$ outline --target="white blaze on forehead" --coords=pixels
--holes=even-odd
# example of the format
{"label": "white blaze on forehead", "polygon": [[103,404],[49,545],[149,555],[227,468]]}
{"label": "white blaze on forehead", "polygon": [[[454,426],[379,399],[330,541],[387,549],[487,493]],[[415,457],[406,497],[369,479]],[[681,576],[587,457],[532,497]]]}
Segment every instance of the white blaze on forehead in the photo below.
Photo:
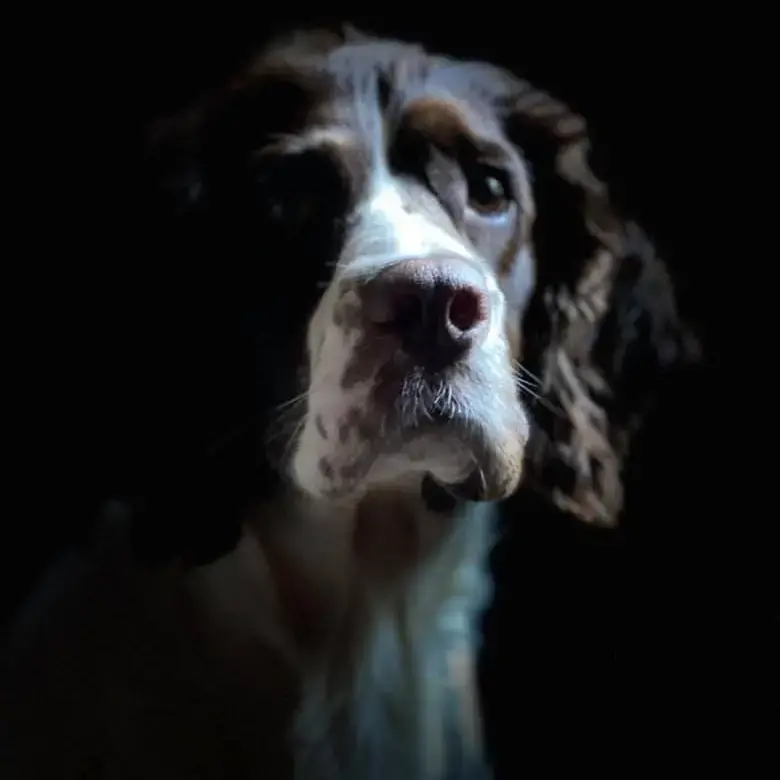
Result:
{"label": "white blaze on forehead", "polygon": [[445,229],[420,209],[410,208],[401,184],[388,170],[381,168],[375,172],[370,190],[359,211],[351,239],[342,259],[342,267],[348,265],[350,270],[358,272],[364,270],[374,272],[389,264],[402,260],[437,253],[443,253],[473,261],[474,255],[465,242]]}
{"label": "white blaze on forehead", "polygon": [[[485,261],[478,258],[465,242],[439,224],[422,210],[409,207],[402,186],[386,168],[380,168],[375,175],[370,193],[360,211],[352,238],[340,262],[341,270],[348,274],[377,273],[385,267],[407,259],[434,254],[444,254],[482,267]],[[503,332],[504,298],[494,274],[486,271],[482,281],[494,307],[487,342],[501,340]]]}

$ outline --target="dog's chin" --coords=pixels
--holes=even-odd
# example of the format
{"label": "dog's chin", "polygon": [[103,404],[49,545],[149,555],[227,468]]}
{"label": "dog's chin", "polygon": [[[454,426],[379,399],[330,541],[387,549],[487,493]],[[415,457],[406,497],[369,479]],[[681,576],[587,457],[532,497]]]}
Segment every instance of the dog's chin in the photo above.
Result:
{"label": "dog's chin", "polygon": [[515,398],[504,402],[496,397],[485,415],[468,415],[446,410],[443,414],[432,413],[419,435],[425,440],[436,442],[436,447],[428,449],[431,456],[424,464],[426,474],[441,488],[458,500],[477,502],[494,502],[508,498],[517,488],[522,475],[523,457],[528,435],[528,421],[520,404]]}
{"label": "dog's chin", "polygon": [[333,412],[323,412],[321,404],[308,418],[295,449],[292,474],[299,487],[315,499],[354,502],[372,491],[386,489],[418,491],[425,476],[459,500],[499,502],[513,493],[520,480],[529,424],[516,392],[513,376],[497,372],[493,377],[477,370],[433,379],[417,372],[402,377],[385,377],[365,399],[359,422],[348,431],[327,429],[348,418],[350,405],[340,397]]}
{"label": "dog's chin", "polygon": [[455,499],[470,502],[494,502],[504,500],[514,493],[522,475],[522,452],[518,450],[509,454],[498,446],[493,447],[486,443],[478,448],[469,449],[471,460],[470,468],[454,480],[450,474],[437,472],[433,467],[428,473],[433,482]]}
{"label": "dog's chin", "polygon": [[522,473],[522,462],[527,426],[522,410],[518,409],[518,414],[495,429],[488,423],[452,417],[445,419],[432,416],[424,423],[409,427],[399,426],[366,443],[358,459],[337,451],[330,453],[335,460],[353,463],[352,467],[337,474],[332,474],[325,485],[320,481],[298,480],[299,487],[313,498],[341,503],[356,503],[372,492],[391,489],[425,493],[424,484],[427,480],[456,501],[479,502],[493,502],[505,499],[515,491]]}
{"label": "dog's chin", "polygon": [[428,475],[435,485],[456,500],[471,502],[492,502],[504,500],[512,494],[518,485],[521,473],[501,475],[497,481],[489,482],[487,475],[496,473],[483,468],[475,463],[473,469],[462,479],[456,481],[439,479],[433,471]]}

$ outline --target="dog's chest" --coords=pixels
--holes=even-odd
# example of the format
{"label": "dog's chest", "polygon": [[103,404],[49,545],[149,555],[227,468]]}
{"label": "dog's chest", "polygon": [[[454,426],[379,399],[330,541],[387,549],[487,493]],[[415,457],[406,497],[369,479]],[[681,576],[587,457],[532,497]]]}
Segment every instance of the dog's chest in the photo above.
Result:
{"label": "dog's chest", "polygon": [[458,768],[475,761],[475,735],[463,733],[474,726],[464,722],[462,682],[454,667],[475,662],[474,622],[489,596],[485,567],[493,509],[477,505],[461,516],[411,576],[388,587],[385,580],[378,583],[368,576],[354,583],[361,592],[345,590],[352,603],[340,605],[344,622],[318,657],[304,671],[301,705],[295,725],[296,762],[305,780],[318,780],[330,777],[367,780],[393,780],[403,776],[436,780],[460,776]]}

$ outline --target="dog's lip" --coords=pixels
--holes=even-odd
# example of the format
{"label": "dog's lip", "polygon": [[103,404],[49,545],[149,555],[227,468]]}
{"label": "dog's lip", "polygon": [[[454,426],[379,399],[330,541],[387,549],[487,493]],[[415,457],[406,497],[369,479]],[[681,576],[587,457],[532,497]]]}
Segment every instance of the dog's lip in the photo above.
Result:
{"label": "dog's lip", "polygon": [[487,500],[488,496],[488,490],[484,473],[481,468],[474,468],[465,479],[457,483],[450,485],[444,485],[443,488],[457,499],[472,502]]}
{"label": "dog's lip", "polygon": [[424,500],[430,509],[442,512],[451,511],[459,501],[476,502],[487,500],[487,490],[484,474],[480,468],[474,468],[465,479],[457,483],[445,484],[436,479],[432,474],[426,473],[423,479],[421,489]]}
{"label": "dog's lip", "polygon": [[429,473],[426,473],[423,477],[421,485],[421,494],[427,508],[433,512],[444,513],[451,512],[455,507],[458,499],[454,496]]}

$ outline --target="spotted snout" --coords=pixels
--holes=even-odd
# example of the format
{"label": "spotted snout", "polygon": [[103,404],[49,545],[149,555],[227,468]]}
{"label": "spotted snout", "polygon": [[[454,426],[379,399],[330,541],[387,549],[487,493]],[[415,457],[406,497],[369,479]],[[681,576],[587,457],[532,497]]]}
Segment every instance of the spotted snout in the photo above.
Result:
{"label": "spotted snout", "polygon": [[433,253],[392,262],[368,273],[345,268],[323,299],[310,327],[310,345],[314,343],[307,420],[297,445],[293,467],[297,483],[317,496],[345,496],[364,492],[373,483],[405,479],[412,474],[430,474],[452,486],[476,469],[479,490],[470,491],[475,501],[502,498],[517,486],[528,425],[517,396],[505,323],[505,299],[487,265],[454,254]]}

